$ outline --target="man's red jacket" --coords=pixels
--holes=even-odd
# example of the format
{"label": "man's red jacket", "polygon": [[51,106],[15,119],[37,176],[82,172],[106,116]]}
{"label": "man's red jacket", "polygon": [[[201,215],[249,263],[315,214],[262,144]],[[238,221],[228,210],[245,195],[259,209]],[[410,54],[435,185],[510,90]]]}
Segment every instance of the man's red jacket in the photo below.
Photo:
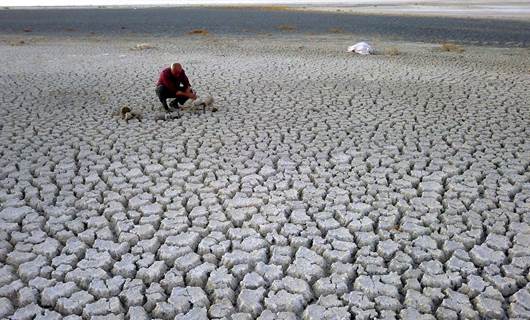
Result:
{"label": "man's red jacket", "polygon": [[162,85],[174,92],[181,91],[185,90],[190,87],[189,81],[183,69],[178,77],[175,77],[172,73],[170,68],[165,68],[161,73],[157,85]]}

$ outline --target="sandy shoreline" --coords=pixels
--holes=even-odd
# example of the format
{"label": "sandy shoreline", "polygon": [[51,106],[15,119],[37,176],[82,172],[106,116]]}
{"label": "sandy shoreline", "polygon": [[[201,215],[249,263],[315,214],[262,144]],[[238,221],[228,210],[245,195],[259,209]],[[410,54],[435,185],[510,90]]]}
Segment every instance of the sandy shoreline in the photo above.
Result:
{"label": "sandy shoreline", "polygon": [[469,8],[451,7],[441,8],[434,6],[404,6],[400,8],[396,8],[392,6],[368,7],[356,7],[352,8],[336,6],[338,7],[312,7],[292,8],[292,10],[338,13],[351,14],[367,14],[376,15],[399,16],[434,17],[467,18],[468,19],[487,19],[508,20],[523,21],[528,22],[530,19],[530,7],[513,7],[509,8],[501,7],[495,7]]}
{"label": "sandy shoreline", "polygon": [[[0,78],[0,318],[45,316],[49,319],[151,319],[322,319],[334,317],[428,319],[460,315],[467,318],[523,318],[527,313],[530,230],[529,210],[530,122],[530,52],[525,48],[497,48],[462,45],[463,51],[443,51],[438,43],[380,40],[374,42],[380,54],[362,57],[344,52],[351,36],[294,34],[209,36],[73,35],[31,35],[1,35],[0,54],[5,60]],[[181,120],[157,121],[161,109],[153,88],[160,70],[175,60],[181,62],[198,94],[213,94],[220,111],[206,114],[184,112]],[[111,114],[124,104],[143,114],[143,120],[126,123]]]}
{"label": "sandy shoreline", "polygon": [[492,0],[458,1],[446,0],[442,1],[428,0],[413,1],[409,0],[384,0],[380,1],[368,0],[343,2],[338,1],[332,2],[307,4],[302,1],[297,2],[284,2],[258,3],[252,4],[243,2],[239,3],[208,3],[204,4],[189,2],[185,2],[181,4],[166,4],[110,5],[45,7],[35,6],[14,7],[4,6],[0,10],[19,9],[77,9],[82,8],[91,9],[95,8],[104,9],[109,9],[167,7],[218,8],[256,9],[263,10],[290,11],[302,11],[355,14],[389,15],[398,16],[443,17],[483,19],[501,19],[505,20],[530,21],[530,2],[523,0],[516,0],[506,1]]}
{"label": "sandy shoreline", "polygon": [[405,0],[403,1],[364,1],[355,5],[336,5],[318,6],[320,5],[302,7],[302,10],[325,12],[341,12],[351,14],[397,15],[415,16],[438,17],[469,18],[478,19],[501,19],[525,21],[530,21],[530,2],[521,0],[511,1],[485,0],[463,2],[461,1],[409,1]]}

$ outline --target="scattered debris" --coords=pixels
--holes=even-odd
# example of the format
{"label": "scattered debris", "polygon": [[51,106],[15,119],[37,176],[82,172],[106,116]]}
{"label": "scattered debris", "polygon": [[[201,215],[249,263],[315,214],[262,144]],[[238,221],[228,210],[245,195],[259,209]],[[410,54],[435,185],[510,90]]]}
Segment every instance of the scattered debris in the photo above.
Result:
{"label": "scattered debris", "polygon": [[219,110],[212,104],[214,104],[214,100],[212,96],[207,96],[203,99],[199,98],[195,100],[187,100],[181,108],[184,109],[189,109],[195,111],[199,110],[199,108],[202,108],[203,113],[206,113],[206,109],[210,109],[213,113]]}
{"label": "scattered debris", "polygon": [[202,35],[204,36],[209,35],[209,31],[205,29],[195,29],[187,33],[190,35]]}
{"label": "scattered debris", "polygon": [[155,114],[155,120],[160,120],[164,121],[169,120],[178,119],[180,118],[180,114],[177,112],[162,112]]}
{"label": "scattered debris", "polygon": [[27,44],[25,40],[13,40],[8,42],[10,46],[21,46]]}
{"label": "scattered debris", "polygon": [[465,51],[465,49],[460,46],[457,45],[452,43],[442,43],[441,46],[441,50],[447,52],[454,52],[461,53]]}
{"label": "scattered debris", "polygon": [[156,47],[155,46],[148,43],[138,43],[140,44],[136,44],[131,50],[143,50],[156,49]]}
{"label": "scattered debris", "polygon": [[347,51],[350,52],[354,52],[359,54],[366,55],[372,54],[374,53],[374,49],[372,46],[365,42],[359,42],[352,46],[348,47]]}
{"label": "scattered debris", "polygon": [[119,111],[113,114],[114,116],[118,116],[123,120],[125,120],[128,124],[128,121],[132,119],[136,119],[141,122],[141,114],[137,112],[132,111],[132,109],[131,108],[127,106],[122,106]]}

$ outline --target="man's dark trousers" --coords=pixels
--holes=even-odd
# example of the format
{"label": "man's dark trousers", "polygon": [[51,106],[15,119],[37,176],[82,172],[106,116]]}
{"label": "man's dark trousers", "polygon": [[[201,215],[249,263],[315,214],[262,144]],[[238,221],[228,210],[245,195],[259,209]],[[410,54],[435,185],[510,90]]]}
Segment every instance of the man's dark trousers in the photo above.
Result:
{"label": "man's dark trousers", "polygon": [[183,96],[181,96],[177,97],[173,91],[162,85],[158,85],[156,89],[156,93],[162,104],[165,110],[167,111],[171,110],[169,108],[166,100],[169,98],[176,98],[176,101],[181,105],[183,105],[188,99],[187,97]]}

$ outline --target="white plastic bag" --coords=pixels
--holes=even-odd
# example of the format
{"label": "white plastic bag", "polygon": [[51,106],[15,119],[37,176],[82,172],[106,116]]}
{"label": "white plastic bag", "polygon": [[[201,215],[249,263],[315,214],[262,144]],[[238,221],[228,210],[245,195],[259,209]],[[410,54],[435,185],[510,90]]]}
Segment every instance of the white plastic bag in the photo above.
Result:
{"label": "white plastic bag", "polygon": [[374,48],[367,43],[365,42],[359,42],[352,46],[348,47],[348,52],[353,52],[364,55],[372,54],[374,50]]}

